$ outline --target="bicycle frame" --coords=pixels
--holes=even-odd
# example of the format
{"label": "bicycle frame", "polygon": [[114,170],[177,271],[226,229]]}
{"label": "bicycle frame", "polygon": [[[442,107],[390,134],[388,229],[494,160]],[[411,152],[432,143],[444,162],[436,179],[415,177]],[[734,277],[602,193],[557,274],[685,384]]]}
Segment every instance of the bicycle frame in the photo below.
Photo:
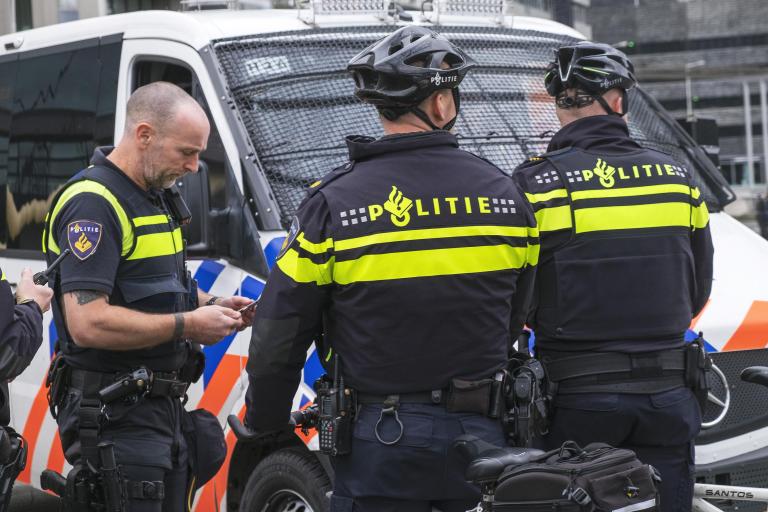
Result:
{"label": "bicycle frame", "polygon": [[694,484],[693,512],[722,512],[722,509],[704,500],[732,500],[768,503],[768,489],[762,488],[720,485],[715,485],[700,483]]}

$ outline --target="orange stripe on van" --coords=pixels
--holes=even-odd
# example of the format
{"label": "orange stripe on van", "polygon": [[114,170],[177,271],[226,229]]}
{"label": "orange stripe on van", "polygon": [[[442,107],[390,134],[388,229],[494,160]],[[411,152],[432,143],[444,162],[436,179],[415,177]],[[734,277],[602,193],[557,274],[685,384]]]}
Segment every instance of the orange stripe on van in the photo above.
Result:
{"label": "orange stripe on van", "polygon": [[61,442],[58,431],[57,431],[52,442],[47,465],[48,469],[51,469],[57,472],[62,473],[64,466],[65,459]]}
{"label": "orange stripe on van", "polygon": [[[226,436],[227,454],[224,463],[218,473],[203,487],[201,497],[194,512],[217,512],[221,510],[220,505],[227,486],[228,468],[236,441],[234,433],[231,429]],[[244,404],[237,416],[242,420],[245,413],[245,407]]]}
{"label": "orange stripe on van", "polygon": [[241,366],[240,356],[225,354],[219,364],[213,376],[206,387],[205,391],[198,404],[197,407],[206,409],[217,415],[220,411],[238,379],[240,378]]}
{"label": "orange stripe on van", "polygon": [[27,464],[23,472],[19,475],[18,479],[20,482],[29,484],[31,479],[31,473],[36,445],[43,422],[48,411],[47,394],[47,389],[45,386],[45,376],[34,399],[28,418],[24,426],[23,436],[28,443]]}
{"label": "orange stripe on van", "polygon": [[723,347],[722,351],[732,351],[765,348],[768,344],[768,301],[754,301],[739,327]]}

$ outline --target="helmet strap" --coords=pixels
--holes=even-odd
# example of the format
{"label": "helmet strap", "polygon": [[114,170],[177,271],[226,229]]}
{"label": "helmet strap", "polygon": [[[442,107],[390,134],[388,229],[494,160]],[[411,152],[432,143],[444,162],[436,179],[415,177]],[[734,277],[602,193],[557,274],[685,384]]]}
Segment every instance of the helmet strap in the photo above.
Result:
{"label": "helmet strap", "polygon": [[453,88],[452,92],[455,105],[456,115],[442,127],[435,125],[426,113],[417,106],[412,107],[410,111],[429,126],[433,130],[443,130],[447,131],[451,130],[457,120],[460,103],[460,97],[458,88]]}
{"label": "helmet strap", "polygon": [[622,89],[622,112],[616,112],[610,108],[608,104],[602,96],[598,94],[593,94],[592,96],[603,108],[607,114],[611,115],[615,115],[619,117],[623,117],[627,112],[627,102],[626,91]]}

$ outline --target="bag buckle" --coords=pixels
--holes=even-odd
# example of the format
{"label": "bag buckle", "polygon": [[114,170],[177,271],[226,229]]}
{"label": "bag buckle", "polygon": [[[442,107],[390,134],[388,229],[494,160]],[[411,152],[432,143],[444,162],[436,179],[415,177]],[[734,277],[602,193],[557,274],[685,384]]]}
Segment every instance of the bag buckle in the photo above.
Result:
{"label": "bag buckle", "polygon": [[[374,431],[376,437],[379,442],[385,445],[393,445],[399,442],[403,435],[404,431],[404,426],[400,419],[397,411],[400,404],[399,399],[399,395],[388,395],[385,399],[379,418],[375,426]],[[385,416],[393,416],[396,422],[399,426],[400,431],[394,440],[388,441],[383,440],[379,432],[379,427]]]}
{"label": "bag buckle", "polygon": [[585,506],[591,502],[591,498],[587,492],[583,488],[579,487],[570,491],[568,498],[580,505]]}

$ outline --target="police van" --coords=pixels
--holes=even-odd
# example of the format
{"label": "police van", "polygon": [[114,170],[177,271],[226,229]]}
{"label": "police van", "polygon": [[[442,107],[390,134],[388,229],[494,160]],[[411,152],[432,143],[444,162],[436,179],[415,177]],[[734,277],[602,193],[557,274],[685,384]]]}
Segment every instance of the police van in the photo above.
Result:
{"label": "police van", "polygon": [[[52,197],[71,175],[87,165],[95,146],[110,145],[121,137],[127,97],[138,87],[157,80],[174,82],[195,97],[210,117],[212,132],[198,172],[179,183],[195,219],[185,232],[192,271],[201,288],[215,295],[259,296],[294,212],[309,184],[347,160],[344,136],[351,134],[382,135],[375,111],[354,99],[352,82],[344,69],[349,58],[399,25],[412,23],[433,25],[480,63],[462,84],[462,107],[456,128],[462,147],[491,160],[508,173],[527,157],[543,152],[558,123],[542,84],[543,71],[557,46],[583,37],[571,28],[545,20],[506,14],[503,0],[476,1],[479,12],[471,12],[472,2],[435,1],[424,12],[400,12],[383,0],[351,4],[314,0],[296,10],[169,12],[142,12],[89,19],[0,36],[0,241],[0,266],[11,281],[27,266],[40,271],[44,266],[40,243],[44,216]],[[630,132],[641,144],[670,153],[695,174],[709,207],[715,246],[715,281],[708,307],[691,323],[691,332],[703,331],[721,373],[704,417],[709,426],[698,439],[697,458],[700,478],[710,482],[759,485],[768,471],[768,411],[762,391],[737,380],[741,367],[768,363],[768,274],[764,273],[768,244],[722,210],[735,196],[707,155],[641,87],[630,92]],[[228,414],[243,416],[249,334],[246,330],[205,349],[207,363],[203,377],[191,388],[188,406],[212,410],[226,430],[229,457],[219,474],[196,495],[195,510],[325,511],[333,473],[326,459],[316,454],[317,440],[312,430],[281,446],[239,443],[225,422]],[[50,313],[45,316],[45,340],[31,367],[12,383],[12,423],[29,442],[28,464],[19,481],[37,486],[43,469],[68,470],[46,400],[45,376],[56,336]],[[323,369],[312,348],[293,405],[301,409],[314,399],[312,385]]]}

